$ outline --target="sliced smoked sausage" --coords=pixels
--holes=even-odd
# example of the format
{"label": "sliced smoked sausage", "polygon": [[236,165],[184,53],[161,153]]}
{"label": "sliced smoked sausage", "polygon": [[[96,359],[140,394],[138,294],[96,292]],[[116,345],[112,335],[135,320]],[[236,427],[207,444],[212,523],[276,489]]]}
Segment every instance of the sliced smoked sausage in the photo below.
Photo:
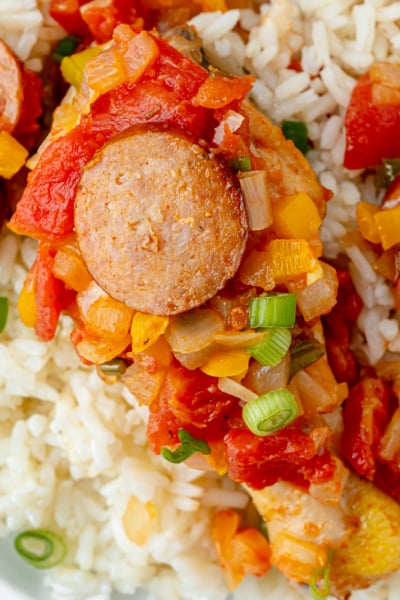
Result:
{"label": "sliced smoked sausage", "polygon": [[247,219],[237,178],[230,168],[200,143],[189,138],[181,132],[164,128],[139,127],[125,131],[101,148],[84,169],[75,202],[75,226],[79,245],[87,267],[94,279],[109,295],[135,309],[152,314],[169,315],[181,313],[202,304],[214,295],[236,271],[240,263],[247,239]]}

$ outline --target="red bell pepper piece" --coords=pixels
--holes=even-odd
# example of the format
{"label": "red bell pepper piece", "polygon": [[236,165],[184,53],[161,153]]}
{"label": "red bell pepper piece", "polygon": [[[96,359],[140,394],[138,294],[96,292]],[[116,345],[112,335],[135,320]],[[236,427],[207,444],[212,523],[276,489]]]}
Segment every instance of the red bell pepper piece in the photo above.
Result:
{"label": "red bell pepper piece", "polygon": [[391,398],[389,386],[380,378],[368,377],[353,387],[345,404],[343,412],[344,431],[342,441],[342,450],[345,457],[355,470],[361,475],[371,480],[374,480],[379,442],[390,419],[391,410]]}
{"label": "red bell pepper piece", "polygon": [[357,169],[377,166],[385,159],[400,157],[400,112],[399,105],[383,104],[372,104],[372,86],[369,73],[360,78],[353,90],[345,118],[346,142],[344,161],[344,166],[349,169]]}

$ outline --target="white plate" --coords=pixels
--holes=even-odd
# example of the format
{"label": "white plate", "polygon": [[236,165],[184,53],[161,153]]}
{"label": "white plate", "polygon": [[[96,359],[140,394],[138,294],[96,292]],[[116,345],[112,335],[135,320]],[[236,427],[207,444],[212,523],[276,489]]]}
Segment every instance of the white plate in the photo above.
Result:
{"label": "white plate", "polygon": [[[51,600],[51,595],[49,591],[43,584],[43,572],[36,569],[25,563],[14,550],[12,538],[0,540],[0,596],[1,600]],[[112,600],[146,600],[148,597],[146,593],[140,590],[133,596],[121,595],[115,592],[112,596]]]}

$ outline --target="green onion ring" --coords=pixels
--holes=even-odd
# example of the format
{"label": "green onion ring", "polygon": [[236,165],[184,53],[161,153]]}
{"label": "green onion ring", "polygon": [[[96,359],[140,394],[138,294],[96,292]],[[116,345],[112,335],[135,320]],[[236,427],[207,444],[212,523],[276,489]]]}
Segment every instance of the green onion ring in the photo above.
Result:
{"label": "green onion ring", "polygon": [[256,297],[250,300],[249,307],[249,324],[250,328],[283,327],[293,327],[296,317],[296,301],[297,297],[295,293],[274,293]]}
{"label": "green onion ring", "polygon": [[262,436],[268,436],[284,428],[296,418],[299,414],[299,408],[296,400],[293,394],[285,388],[271,391],[258,397],[244,405],[242,412],[242,416],[244,421],[248,427],[255,435]]}
{"label": "green onion ring", "polygon": [[41,569],[45,569],[53,567],[59,564],[65,557],[67,550],[65,543],[59,535],[52,531],[44,529],[33,529],[22,532],[15,537],[14,546],[19,555],[27,562],[34,567]]}

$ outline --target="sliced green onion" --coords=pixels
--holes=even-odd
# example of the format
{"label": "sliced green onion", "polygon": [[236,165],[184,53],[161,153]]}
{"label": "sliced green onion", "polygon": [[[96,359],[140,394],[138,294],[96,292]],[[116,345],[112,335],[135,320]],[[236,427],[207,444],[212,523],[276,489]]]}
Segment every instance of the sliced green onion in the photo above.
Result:
{"label": "sliced green onion", "polygon": [[286,139],[292,140],[295,146],[305,155],[311,148],[311,147],[308,141],[308,132],[307,125],[303,122],[299,121],[285,120],[282,123],[282,130],[284,135]]}
{"label": "sliced green onion", "polygon": [[250,157],[246,155],[242,156],[240,156],[233,158],[230,160],[230,164],[233,170],[238,171],[251,171],[251,164]]}
{"label": "sliced green onion", "polygon": [[65,557],[67,550],[66,546],[61,537],[52,531],[43,529],[31,529],[23,532],[17,535],[14,541],[14,545],[16,550],[24,560],[34,567],[41,569],[45,569],[53,567],[59,564]]}
{"label": "sliced green onion", "polygon": [[277,327],[268,329],[266,332],[263,339],[259,342],[246,348],[246,351],[256,360],[261,364],[267,366],[273,366],[279,363],[288,351],[291,344],[292,337],[289,329],[282,327]]}
{"label": "sliced green onion", "polygon": [[285,427],[297,417],[299,413],[299,407],[293,394],[285,388],[282,388],[277,390],[273,390],[255,399],[244,405],[242,412],[243,419],[248,427],[255,435],[264,436],[268,436]]}
{"label": "sliced green onion", "polygon": [[311,575],[309,585],[310,594],[314,600],[322,600],[327,598],[330,594],[330,568],[333,558],[333,550],[328,547],[328,556],[327,561],[325,566],[315,569]]}
{"label": "sliced green onion", "polygon": [[110,362],[103,363],[99,365],[99,369],[104,375],[108,375],[121,376],[127,370],[127,366],[124,360],[119,358],[116,358],[109,361]]}
{"label": "sliced green onion", "polygon": [[54,60],[60,63],[63,58],[72,54],[73,54],[80,42],[79,38],[73,35],[69,35],[61,40],[59,42],[56,46],[52,54],[51,55]]}
{"label": "sliced green onion", "polygon": [[385,188],[389,186],[400,173],[400,158],[395,158],[391,159],[383,159],[381,164],[376,168],[375,183],[377,187]]}
{"label": "sliced green onion", "polygon": [[250,328],[283,327],[293,327],[296,317],[296,293],[279,293],[262,296],[251,299],[249,305],[249,324]]}
{"label": "sliced green onion", "polygon": [[9,305],[8,298],[6,297],[0,297],[0,333],[4,330],[7,323],[9,310]]}
{"label": "sliced green onion", "polygon": [[290,365],[290,376],[294,375],[297,372],[309,366],[318,360],[325,352],[324,346],[315,339],[305,340],[297,339],[294,345],[290,350],[290,356],[291,360]]}
{"label": "sliced green onion", "polygon": [[263,519],[262,518],[259,526],[259,530],[268,541],[270,540],[269,535],[268,527],[266,521]]}
{"label": "sliced green onion", "polygon": [[210,454],[211,450],[207,442],[195,438],[188,432],[184,429],[180,429],[177,434],[182,444],[173,451],[165,447],[161,448],[161,453],[164,458],[170,462],[177,464],[182,462],[196,452],[198,452],[205,455]]}

